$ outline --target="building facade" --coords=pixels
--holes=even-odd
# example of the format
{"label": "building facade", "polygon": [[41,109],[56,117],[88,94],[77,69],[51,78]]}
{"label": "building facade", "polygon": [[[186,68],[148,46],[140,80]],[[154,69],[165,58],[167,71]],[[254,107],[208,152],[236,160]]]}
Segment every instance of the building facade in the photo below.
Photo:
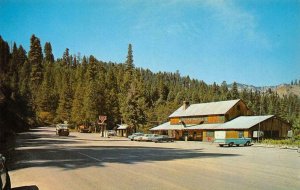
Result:
{"label": "building facade", "polygon": [[[242,100],[239,99],[235,100],[195,104],[190,105],[188,102],[184,102],[182,106],[172,113],[169,117],[169,122],[150,129],[152,132],[160,134],[166,134],[173,137],[178,140],[182,140],[213,141],[214,139],[214,132],[220,130],[231,131],[226,133],[234,137],[246,137],[257,138],[256,134],[264,134],[263,138],[283,138],[287,136],[287,132],[291,128],[290,124],[273,115],[263,116],[253,116],[253,113]],[[256,132],[260,130],[260,133]]]}

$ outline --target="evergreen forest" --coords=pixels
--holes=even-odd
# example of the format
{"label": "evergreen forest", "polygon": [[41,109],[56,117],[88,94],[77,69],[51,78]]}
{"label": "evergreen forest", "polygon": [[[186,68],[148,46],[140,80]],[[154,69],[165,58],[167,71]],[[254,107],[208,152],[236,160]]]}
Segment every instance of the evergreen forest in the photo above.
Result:
{"label": "evergreen forest", "polygon": [[0,37],[0,122],[1,130],[23,131],[32,126],[47,125],[67,121],[74,126],[85,124],[93,125],[97,124],[99,115],[107,115],[107,127],[112,130],[118,124],[125,123],[137,130],[145,130],[167,121],[169,115],[181,105],[184,100],[193,103],[200,103],[236,99],[242,99],[255,115],[274,114],[292,124],[294,129],[300,129],[300,97],[292,94],[280,96],[270,89],[265,92],[246,90],[239,91],[235,82],[230,89],[225,81],[221,84],[207,84],[203,81],[180,75],[179,71],[174,73],[168,72],[162,72],[154,73],[148,69],[138,68],[134,66],[134,49],[130,43],[125,54],[123,63],[103,62],[92,55],[86,56],[71,54],[67,47],[60,58],[55,58],[52,52],[51,42],[47,42],[42,46],[40,39],[33,34],[30,39],[30,48],[27,53],[22,45],[10,44]]}

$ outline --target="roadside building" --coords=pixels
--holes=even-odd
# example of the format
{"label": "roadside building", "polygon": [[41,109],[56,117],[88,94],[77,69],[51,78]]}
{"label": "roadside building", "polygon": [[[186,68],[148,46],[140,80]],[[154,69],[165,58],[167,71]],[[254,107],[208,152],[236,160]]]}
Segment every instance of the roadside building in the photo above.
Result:
{"label": "roadside building", "polygon": [[122,125],[118,125],[117,132],[117,136],[122,137],[128,137],[129,134],[130,136],[131,132],[129,126],[126,124],[120,124]]}
{"label": "roadside building", "polygon": [[283,138],[287,136],[287,131],[291,128],[290,124],[273,115],[261,116],[252,116],[253,113],[242,100],[238,99],[234,100],[215,102],[195,104],[189,105],[189,102],[184,102],[183,105],[169,116],[169,122],[167,122],[151,129],[152,132],[160,134],[167,134],[178,140],[183,140],[214,141],[214,132],[220,130],[230,131],[226,133],[234,137],[249,137],[256,138],[259,133],[256,131],[262,131],[264,135],[263,138]]}

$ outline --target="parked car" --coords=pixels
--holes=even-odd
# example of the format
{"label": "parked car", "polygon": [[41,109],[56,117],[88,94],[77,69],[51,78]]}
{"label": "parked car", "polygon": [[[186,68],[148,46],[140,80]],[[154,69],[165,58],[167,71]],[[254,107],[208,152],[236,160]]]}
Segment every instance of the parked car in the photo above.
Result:
{"label": "parked car", "polygon": [[107,133],[108,137],[112,136],[116,136],[116,131],[114,130],[108,130]]}
{"label": "parked car", "polygon": [[133,137],[133,141],[141,141],[141,140],[144,135],[140,135],[142,136],[137,136]]}
{"label": "parked car", "polygon": [[154,134],[145,134],[144,137],[143,135],[139,141],[151,141],[155,138],[159,136],[160,135]]}
{"label": "parked car", "polygon": [[10,190],[11,188],[11,183],[9,174],[6,166],[5,163],[6,160],[4,156],[3,157],[1,153],[0,155],[0,173],[1,177],[0,178],[1,178],[0,183],[0,189],[3,190]]}
{"label": "parked car", "polygon": [[129,138],[132,142],[134,139],[134,137],[140,137],[144,135],[144,133],[138,132],[137,133],[133,133],[133,134],[128,136],[128,140]]}
{"label": "parked car", "polygon": [[84,125],[80,125],[78,128],[78,132],[83,133],[88,133],[92,132],[92,130],[90,126]]}
{"label": "parked car", "polygon": [[156,143],[159,142],[174,142],[174,138],[170,137],[167,135],[158,135],[160,136],[156,136],[151,140]]}
{"label": "parked car", "polygon": [[68,136],[70,132],[69,131],[68,124],[57,124],[56,127],[56,133],[57,135],[62,136],[63,135],[64,136]]}

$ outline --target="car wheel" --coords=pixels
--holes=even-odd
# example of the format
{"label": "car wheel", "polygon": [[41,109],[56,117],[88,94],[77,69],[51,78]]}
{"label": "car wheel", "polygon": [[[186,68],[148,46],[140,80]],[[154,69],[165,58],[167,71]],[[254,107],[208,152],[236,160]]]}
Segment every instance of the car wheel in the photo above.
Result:
{"label": "car wheel", "polygon": [[227,145],[230,147],[231,147],[235,144],[232,142]]}
{"label": "car wheel", "polygon": [[223,144],[219,144],[220,148],[221,147],[225,146]]}
{"label": "car wheel", "polygon": [[248,140],[245,145],[246,146],[250,146],[250,142]]}
{"label": "car wheel", "polygon": [[6,176],[6,184],[3,190],[10,190],[11,188],[11,184],[10,177],[7,171]]}

